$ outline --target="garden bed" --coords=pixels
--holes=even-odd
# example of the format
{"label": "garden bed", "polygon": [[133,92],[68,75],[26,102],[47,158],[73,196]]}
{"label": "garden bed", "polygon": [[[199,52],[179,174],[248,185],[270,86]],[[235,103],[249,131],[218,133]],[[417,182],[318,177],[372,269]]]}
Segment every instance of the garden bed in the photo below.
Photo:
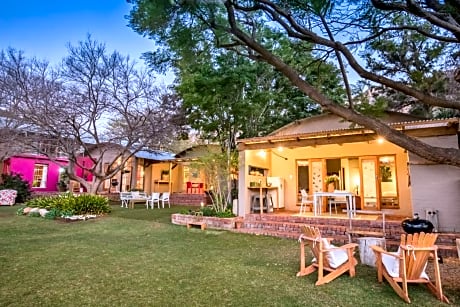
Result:
{"label": "garden bed", "polygon": [[240,217],[222,218],[218,217],[204,216],[200,216],[188,214],[171,214],[171,221],[173,224],[186,226],[188,224],[195,222],[203,222],[206,224],[206,228],[221,229],[226,229],[224,230],[232,229],[236,228],[236,222],[239,222],[243,219]]}

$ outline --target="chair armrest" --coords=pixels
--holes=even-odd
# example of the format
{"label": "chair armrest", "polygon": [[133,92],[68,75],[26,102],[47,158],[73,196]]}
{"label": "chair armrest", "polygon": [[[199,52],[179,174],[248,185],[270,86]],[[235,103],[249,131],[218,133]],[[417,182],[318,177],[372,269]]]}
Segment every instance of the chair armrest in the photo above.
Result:
{"label": "chair armrest", "polygon": [[323,250],[322,251],[322,252],[326,252],[334,250],[341,250],[354,249],[359,246],[358,245],[357,243],[349,243],[341,246],[331,247],[327,249]]}
{"label": "chair armrest", "polygon": [[369,247],[371,247],[374,251],[379,253],[388,255],[399,259],[400,257],[400,255],[398,254],[393,253],[395,252],[390,252],[386,251],[379,246],[375,245],[373,245]]}

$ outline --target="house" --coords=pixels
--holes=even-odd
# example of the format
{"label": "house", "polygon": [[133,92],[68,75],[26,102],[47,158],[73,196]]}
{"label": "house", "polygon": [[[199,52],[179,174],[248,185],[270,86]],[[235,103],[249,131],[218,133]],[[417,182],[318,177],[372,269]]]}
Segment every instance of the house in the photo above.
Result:
{"label": "house", "polygon": [[22,178],[30,183],[31,189],[34,192],[53,192],[58,191],[58,184],[61,174],[64,170],[62,166],[67,164],[68,162],[67,158],[61,157],[55,158],[56,162],[43,155],[27,153],[10,156],[2,162],[2,174],[20,174]]}
{"label": "house", "polygon": [[[304,189],[310,194],[321,191],[327,191],[326,179],[330,176],[338,177],[335,189],[351,191],[355,196],[358,209],[384,212],[388,215],[412,217],[414,213],[418,213],[420,217],[432,220],[439,231],[460,231],[460,207],[458,203],[460,196],[460,168],[452,166],[435,164],[424,160],[398,146],[380,138],[374,131],[354,125],[332,114],[323,114],[290,123],[267,136],[238,140],[239,162],[239,192],[238,215],[243,216],[251,211],[251,202],[254,198],[253,184],[267,181],[266,177],[281,177],[284,183],[283,196],[285,210],[299,211],[300,201],[300,190]],[[441,147],[459,148],[459,119],[423,120],[402,113],[389,112],[382,120],[391,126],[417,138],[424,142]],[[322,206],[322,210],[328,210],[327,206]]]}
{"label": "house", "polygon": [[219,151],[220,147],[216,145],[195,145],[175,154],[167,152],[143,150],[136,153],[125,165],[125,174],[120,178],[116,177],[118,182],[121,182],[121,191],[128,191],[130,187],[144,191],[149,194],[153,192],[167,192],[171,193],[171,202],[175,204],[193,204],[197,205],[208,202],[209,200],[206,194],[208,187],[205,174],[196,163],[202,157]]}

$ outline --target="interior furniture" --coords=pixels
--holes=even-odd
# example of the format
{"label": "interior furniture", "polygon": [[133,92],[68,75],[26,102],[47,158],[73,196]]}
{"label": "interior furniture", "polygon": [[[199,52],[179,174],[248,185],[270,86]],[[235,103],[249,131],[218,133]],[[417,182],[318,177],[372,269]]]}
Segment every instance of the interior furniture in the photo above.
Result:
{"label": "interior furniture", "polygon": [[[330,244],[330,239],[322,237],[319,229],[315,227],[305,225],[301,227],[302,233],[299,238],[300,246],[300,270],[297,274],[297,276],[303,276],[308,275],[318,270],[318,278],[315,285],[321,285],[331,281],[343,274],[348,272],[350,277],[354,277],[356,273],[355,268],[358,262],[353,255],[358,244],[354,243],[349,243],[339,247]],[[311,265],[307,267],[305,265],[305,245],[307,245],[312,251],[314,258]]]}
{"label": "interior furniture", "polygon": [[[442,289],[440,271],[437,251],[438,247],[434,244],[439,234],[435,233],[421,233],[411,234],[402,234],[398,252],[388,252],[378,246],[371,246],[375,254],[378,281],[382,282],[384,277],[393,289],[405,302],[410,303],[411,301],[409,297],[408,288],[408,283],[418,283],[425,284],[430,292],[431,292],[440,300],[446,303],[450,302],[444,295]],[[434,269],[434,279],[432,282],[424,270],[430,258]]]}

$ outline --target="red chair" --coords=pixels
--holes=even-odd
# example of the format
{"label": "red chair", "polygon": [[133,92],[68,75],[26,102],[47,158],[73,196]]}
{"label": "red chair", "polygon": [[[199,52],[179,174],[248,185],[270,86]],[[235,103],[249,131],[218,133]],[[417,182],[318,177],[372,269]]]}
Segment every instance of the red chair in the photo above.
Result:
{"label": "red chair", "polygon": [[193,189],[192,184],[192,182],[186,182],[187,190],[186,189],[187,193],[187,194],[191,194]]}

